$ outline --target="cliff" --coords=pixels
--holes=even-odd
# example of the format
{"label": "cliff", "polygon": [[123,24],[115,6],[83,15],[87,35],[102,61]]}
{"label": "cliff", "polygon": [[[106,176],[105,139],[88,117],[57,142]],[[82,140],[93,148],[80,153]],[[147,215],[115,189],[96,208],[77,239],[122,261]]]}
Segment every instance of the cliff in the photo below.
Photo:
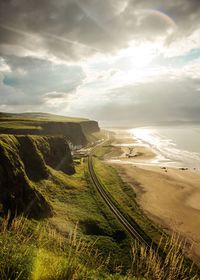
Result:
{"label": "cliff", "polygon": [[99,131],[98,122],[77,118],[71,118],[54,115],[39,113],[11,114],[7,113],[0,113],[0,203],[3,207],[3,212],[7,213],[9,209],[13,215],[23,213],[32,217],[42,217],[52,215],[52,209],[50,204],[42,194],[40,181],[47,180],[52,176],[49,171],[49,167],[63,172],[70,175],[75,172],[68,142],[70,142],[75,146],[84,146],[88,143],[89,135]]}
{"label": "cliff", "polygon": [[83,119],[69,118],[65,117],[46,114],[13,114],[4,114],[0,113],[0,134],[26,135],[48,135],[65,136],[73,145],[78,146],[83,146],[87,144],[87,135],[91,134],[100,130],[97,122],[89,120]]}
{"label": "cliff", "polygon": [[9,211],[11,212],[11,216],[22,213],[30,217],[40,218],[50,216],[53,214],[51,205],[42,194],[39,185],[40,180],[49,179],[48,165],[55,169],[60,170],[68,174],[74,174],[74,169],[71,154],[66,138],[62,137],[42,136],[24,136],[4,135],[0,135],[0,203],[3,209],[3,213],[5,214]]}
{"label": "cliff", "polygon": [[80,124],[85,135],[90,134],[97,132],[101,131],[100,130],[99,126],[97,121],[93,121],[89,120],[90,121],[84,121],[80,122]]}
{"label": "cliff", "polygon": [[84,133],[80,124],[81,123],[62,122],[46,122],[41,124],[41,130],[39,130],[39,134],[44,135],[61,135],[66,137],[73,145],[77,146],[81,145],[82,146],[86,145],[87,143],[86,135]]}
{"label": "cliff", "polygon": [[75,173],[75,168],[74,170],[73,162],[70,149],[67,140],[67,138],[61,136],[55,137],[45,136],[41,137],[37,137],[35,136],[34,138],[36,146],[41,153],[44,160],[46,164],[47,165],[57,170],[61,170],[65,173],[70,175]]}

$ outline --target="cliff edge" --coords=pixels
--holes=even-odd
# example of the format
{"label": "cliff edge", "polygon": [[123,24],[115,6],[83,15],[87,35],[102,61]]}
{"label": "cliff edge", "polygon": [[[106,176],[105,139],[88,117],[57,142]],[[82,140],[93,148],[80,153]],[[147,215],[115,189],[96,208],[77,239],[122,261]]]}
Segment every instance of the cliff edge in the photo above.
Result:
{"label": "cliff edge", "polygon": [[64,117],[55,115],[48,114],[36,113],[16,114],[0,113],[0,134],[26,135],[45,135],[64,136],[75,146],[85,146],[88,142],[88,135],[100,131],[98,124],[98,122],[90,120],[85,119]]}
{"label": "cliff edge", "polygon": [[75,172],[70,150],[67,141],[64,137],[40,136],[27,136],[5,135],[0,135],[0,203],[2,206],[2,210],[3,214],[7,214],[9,210],[12,216],[17,215],[22,213],[27,216],[37,218],[52,216],[52,208],[50,204],[41,193],[38,187],[40,181],[50,178],[48,168],[49,166],[57,170],[60,170],[68,174],[72,174]]}

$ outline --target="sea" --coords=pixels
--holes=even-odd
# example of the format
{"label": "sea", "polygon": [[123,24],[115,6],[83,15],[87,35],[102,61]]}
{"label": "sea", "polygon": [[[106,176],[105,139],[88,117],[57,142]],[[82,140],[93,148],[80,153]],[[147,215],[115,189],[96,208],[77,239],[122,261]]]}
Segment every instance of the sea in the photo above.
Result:
{"label": "sea", "polygon": [[170,166],[175,166],[197,170],[200,170],[200,125],[179,125],[175,126],[157,126],[139,127],[130,129],[129,131],[133,138],[137,140],[135,145],[145,145],[151,147],[157,154],[156,158],[152,160],[151,164],[156,164]]}

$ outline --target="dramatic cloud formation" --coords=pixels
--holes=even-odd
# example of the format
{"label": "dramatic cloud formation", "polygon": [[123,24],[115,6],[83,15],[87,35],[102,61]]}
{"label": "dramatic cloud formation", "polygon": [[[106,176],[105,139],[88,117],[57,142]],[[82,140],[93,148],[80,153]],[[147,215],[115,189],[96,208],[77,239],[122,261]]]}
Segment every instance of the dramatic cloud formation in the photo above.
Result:
{"label": "dramatic cloud formation", "polygon": [[112,123],[117,122],[123,124],[176,120],[195,121],[199,120],[200,98],[200,4],[198,0],[178,0],[174,1],[146,0],[52,0],[31,1],[21,0],[0,0],[0,111],[39,111],[91,117]]}

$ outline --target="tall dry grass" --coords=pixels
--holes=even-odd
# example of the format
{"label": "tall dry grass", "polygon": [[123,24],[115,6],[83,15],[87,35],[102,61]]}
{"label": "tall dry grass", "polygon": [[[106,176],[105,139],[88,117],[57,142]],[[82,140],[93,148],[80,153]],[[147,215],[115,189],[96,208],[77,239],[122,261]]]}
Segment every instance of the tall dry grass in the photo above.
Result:
{"label": "tall dry grass", "polygon": [[179,235],[175,234],[168,238],[165,242],[163,250],[165,253],[161,258],[158,252],[161,245],[163,240],[161,239],[156,253],[152,248],[148,249],[146,247],[142,246],[136,242],[133,244],[131,252],[132,257],[132,261],[131,274],[137,276],[141,276],[141,271],[146,279],[159,280],[196,280],[200,279],[198,275],[195,274],[194,269],[194,263],[189,260],[186,264],[185,252],[191,250],[192,246],[188,247],[186,240],[181,239]]}
{"label": "tall dry grass", "polygon": [[9,215],[5,218],[0,221],[0,280],[28,279],[29,275],[31,271],[31,263],[32,247],[29,243],[30,236],[28,235],[24,236],[23,233],[25,225],[22,218],[14,219],[10,224],[10,217]]}
{"label": "tall dry grass", "polygon": [[[0,254],[0,280],[50,280],[81,279],[119,279],[128,280],[132,279],[159,280],[197,280],[200,278],[193,272],[193,264],[186,265],[184,256],[187,246],[186,242],[182,240],[175,234],[165,242],[165,249],[166,255],[161,259],[157,251],[149,250],[135,241],[131,249],[132,261],[130,270],[124,275],[121,267],[116,267],[115,273],[109,274],[109,268],[110,257],[104,258],[99,251],[95,250],[95,243],[87,242],[78,235],[78,226],[77,224],[67,237],[62,235],[57,231],[48,223],[30,225],[30,221],[23,217],[14,218],[10,224],[9,216],[1,220],[0,225],[0,243],[1,247]],[[164,242],[161,239],[160,245]]]}
{"label": "tall dry grass", "polygon": [[16,279],[21,280],[53,280],[76,279],[99,279],[99,275],[106,274],[106,268],[110,258],[106,259],[102,257],[101,253],[94,248],[95,243],[87,242],[85,240],[78,236],[77,224],[68,237],[66,237],[60,234],[47,223],[43,225],[39,225],[32,231],[30,230],[29,221],[23,217],[17,217],[10,223],[9,216],[1,221],[0,230],[0,243],[1,247],[0,256],[0,280],[6,280],[8,279],[12,280]]}

